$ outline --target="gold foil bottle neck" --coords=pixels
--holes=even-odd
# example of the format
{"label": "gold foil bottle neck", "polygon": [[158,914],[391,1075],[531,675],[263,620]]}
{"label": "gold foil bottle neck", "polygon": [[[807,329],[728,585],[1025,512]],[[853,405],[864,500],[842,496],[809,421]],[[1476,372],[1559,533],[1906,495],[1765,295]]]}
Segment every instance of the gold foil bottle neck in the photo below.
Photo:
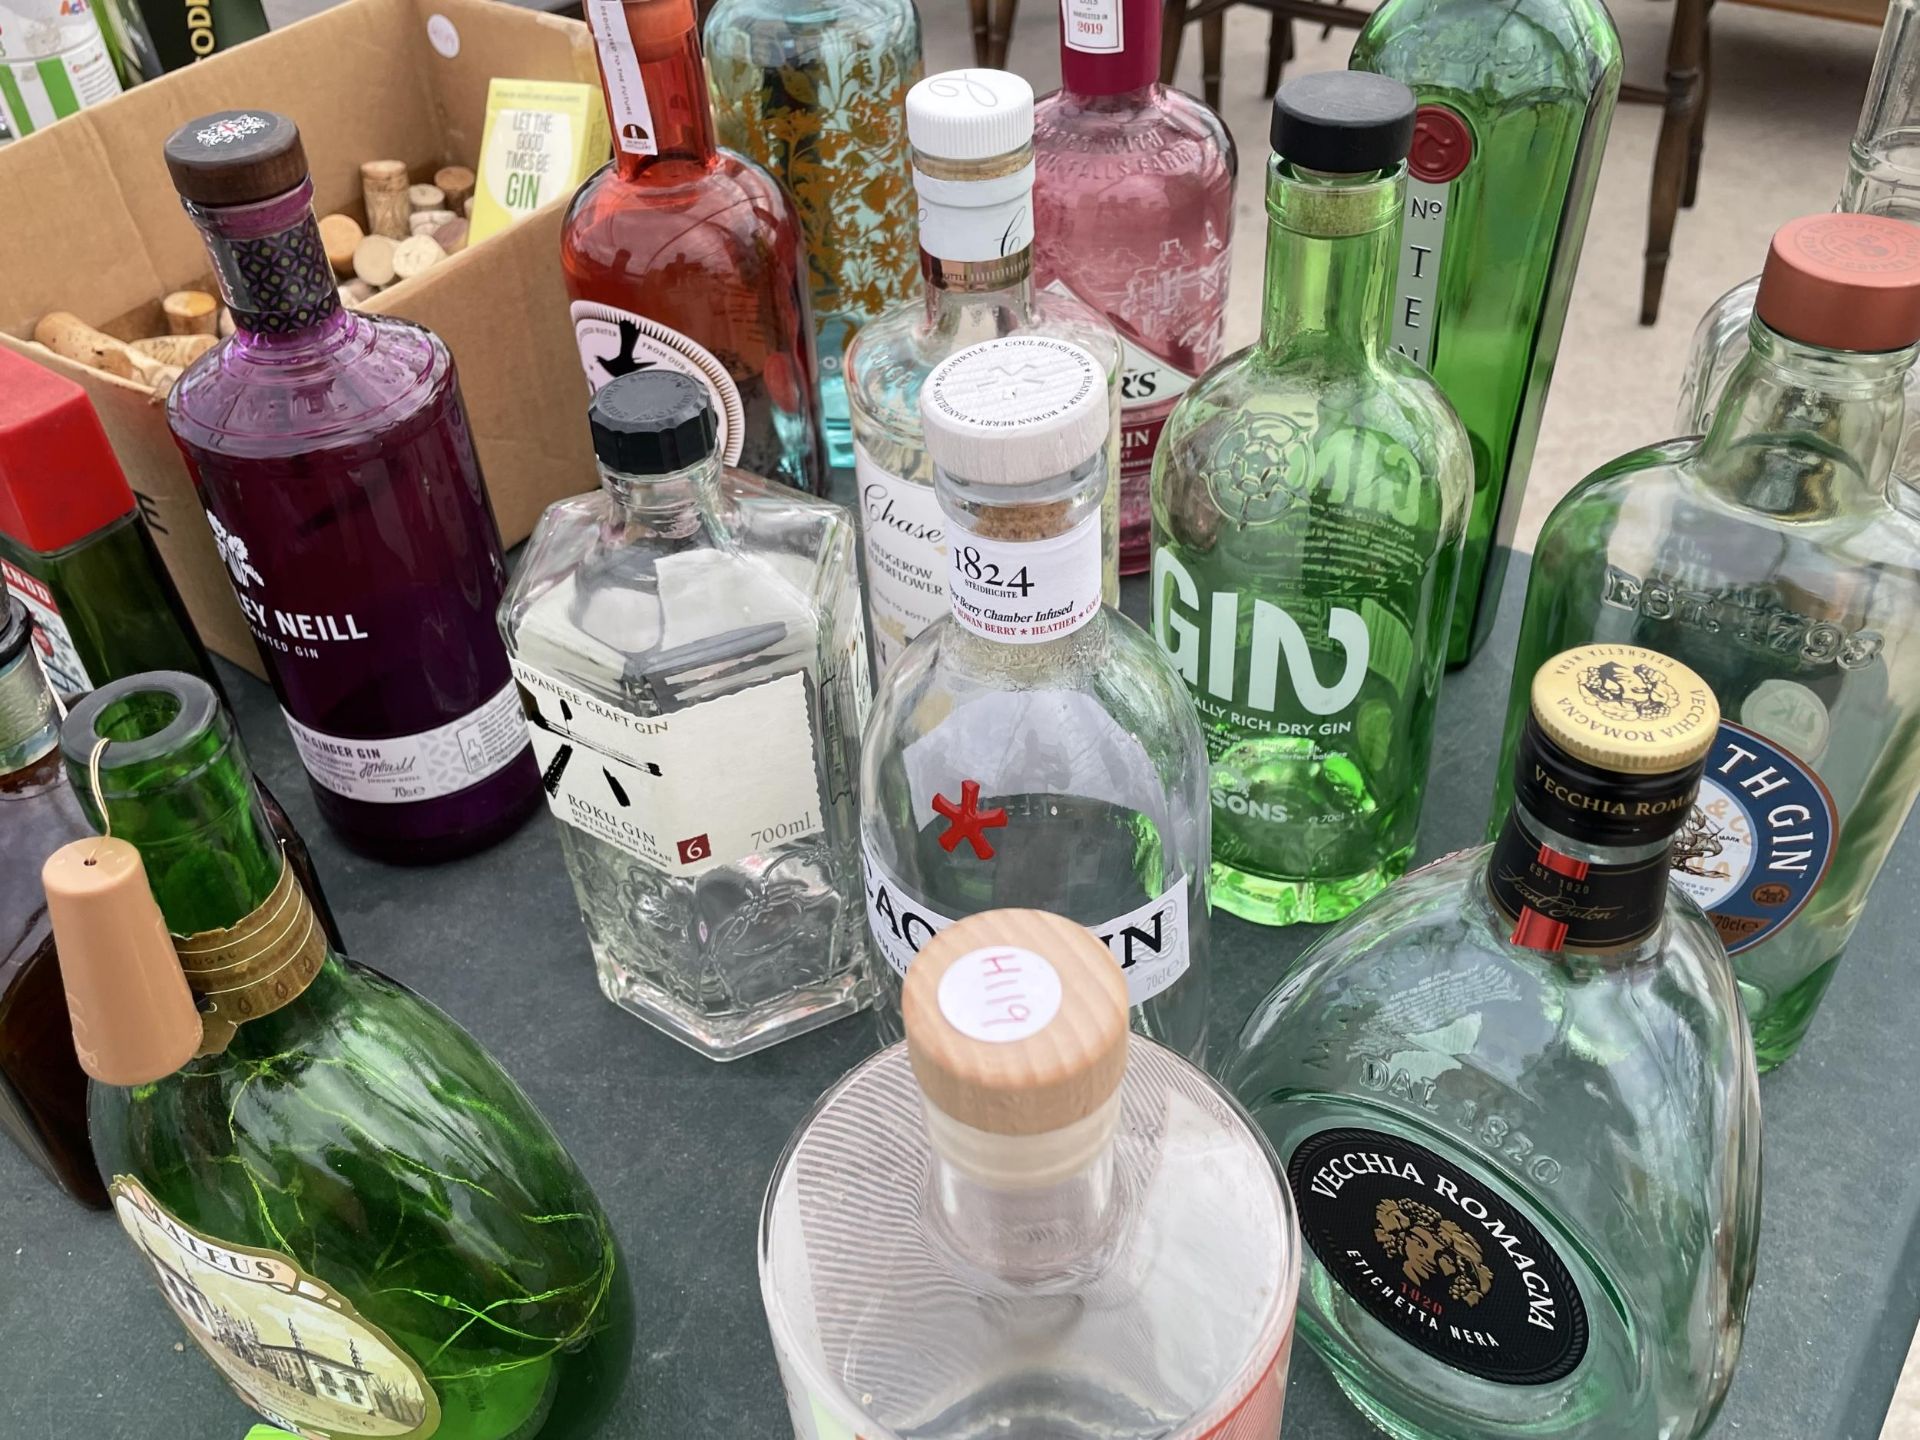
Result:
{"label": "gold foil bottle neck", "polygon": [[1655,651],[1631,645],[1596,643],[1564,651],[1540,667],[1531,686],[1532,714],[1542,733],[1569,756],[1598,768],[1622,774],[1661,774],[1680,770],[1700,762],[1711,747],[1720,718],[1719,704],[1707,683],[1692,668]]}

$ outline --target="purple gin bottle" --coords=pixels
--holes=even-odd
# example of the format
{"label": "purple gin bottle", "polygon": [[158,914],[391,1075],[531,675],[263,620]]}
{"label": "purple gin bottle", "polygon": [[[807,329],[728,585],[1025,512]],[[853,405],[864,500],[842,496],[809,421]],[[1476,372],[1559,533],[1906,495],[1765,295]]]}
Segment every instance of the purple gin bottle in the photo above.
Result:
{"label": "purple gin bottle", "polygon": [[165,143],[166,162],[188,213],[200,228],[238,332],[192,365],[170,393],[167,413],[325,819],[350,846],[382,860],[422,863],[471,852],[504,837],[528,812],[539,794],[538,776],[494,615],[506,582],[500,544],[447,346],[427,329],[397,319],[356,313],[342,306],[313,213],[307,164],[296,125],[268,111],[223,111],[186,124]]}

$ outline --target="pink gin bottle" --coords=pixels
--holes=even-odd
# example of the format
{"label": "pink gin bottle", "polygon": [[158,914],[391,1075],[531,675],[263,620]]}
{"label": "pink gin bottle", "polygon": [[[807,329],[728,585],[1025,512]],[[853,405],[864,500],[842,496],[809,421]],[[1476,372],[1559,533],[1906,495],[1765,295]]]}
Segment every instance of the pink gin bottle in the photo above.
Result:
{"label": "pink gin bottle", "polygon": [[1034,264],[1037,284],[1074,295],[1110,320],[1123,341],[1120,567],[1123,573],[1143,572],[1149,561],[1149,480],[1159,434],[1179,397],[1221,354],[1230,259],[1236,154],[1222,119],[1199,100],[1159,83],[1162,0],[1061,0],[1063,88],[1038,102],[1035,113]]}

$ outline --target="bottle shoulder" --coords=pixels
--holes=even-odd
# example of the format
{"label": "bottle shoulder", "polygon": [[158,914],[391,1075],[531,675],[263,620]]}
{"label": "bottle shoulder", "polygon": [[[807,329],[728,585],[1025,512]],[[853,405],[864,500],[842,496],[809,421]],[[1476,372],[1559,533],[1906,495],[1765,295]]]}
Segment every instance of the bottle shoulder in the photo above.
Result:
{"label": "bottle shoulder", "polygon": [[1518,0],[1509,6],[1489,7],[1467,0],[1389,0],[1375,12],[1354,43],[1352,67],[1389,75],[1413,86],[1425,101],[1436,91],[1469,114],[1502,108],[1515,99],[1557,93],[1560,104],[1581,109],[1602,97],[1610,105],[1621,72],[1622,54],[1617,29],[1601,0]]}
{"label": "bottle shoulder", "polygon": [[1036,103],[1034,143],[1037,187],[1080,180],[1108,184],[1138,175],[1191,182],[1217,176],[1230,180],[1236,161],[1232,138],[1221,118],[1199,101],[1179,90],[1156,86],[1136,101],[1113,97],[1079,97],[1059,90]]}
{"label": "bottle shoulder", "polygon": [[684,262],[687,247],[695,248],[706,265],[729,259],[729,251],[741,245],[790,243],[798,230],[789,199],[764,167],[730,149],[719,148],[705,165],[678,159],[658,159],[632,178],[623,176],[611,161],[580,185],[569,205],[562,229],[562,254],[575,262],[588,261],[626,274],[646,274]]}

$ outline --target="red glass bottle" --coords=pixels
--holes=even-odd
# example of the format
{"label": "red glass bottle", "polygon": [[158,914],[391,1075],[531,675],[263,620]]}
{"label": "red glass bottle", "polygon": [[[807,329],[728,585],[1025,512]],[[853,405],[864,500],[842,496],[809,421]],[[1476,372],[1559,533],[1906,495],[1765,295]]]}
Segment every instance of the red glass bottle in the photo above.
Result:
{"label": "red glass bottle", "polygon": [[716,143],[693,0],[586,0],[585,13],[594,34],[615,144],[615,158],[576,192],[563,228],[562,259],[583,366],[594,389],[618,375],[653,366],[672,366],[703,380],[711,391],[727,463],[823,495],[829,475],[816,388],[817,364],[800,227],[788,198],[766,171]]}

